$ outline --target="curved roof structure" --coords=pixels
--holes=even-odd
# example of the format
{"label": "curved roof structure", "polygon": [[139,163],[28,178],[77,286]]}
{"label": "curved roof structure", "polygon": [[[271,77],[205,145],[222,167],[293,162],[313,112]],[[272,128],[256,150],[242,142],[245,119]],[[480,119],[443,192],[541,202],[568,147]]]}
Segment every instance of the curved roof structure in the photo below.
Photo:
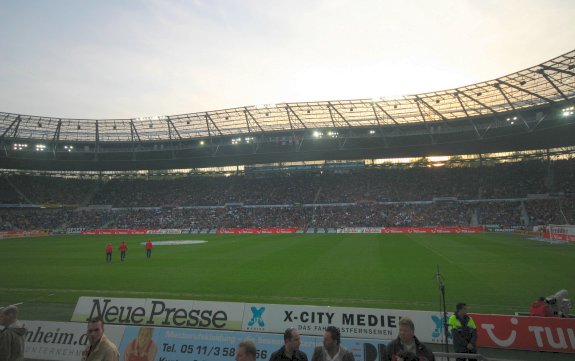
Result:
{"label": "curved roof structure", "polygon": [[[54,155],[51,160],[57,161],[62,144],[76,144],[88,152],[98,154],[107,149],[128,147],[122,151],[132,152],[132,161],[137,160],[134,154],[154,143],[152,152],[158,150],[157,144],[162,143],[161,149],[190,149],[192,142],[210,142],[211,152],[185,155],[172,155],[167,158],[199,158],[207,155],[218,156],[219,147],[228,144],[235,139],[249,139],[256,143],[277,141],[277,137],[291,134],[301,150],[301,141],[313,130],[333,130],[335,135],[357,137],[360,129],[386,129],[380,133],[391,137],[399,131],[404,135],[406,131],[420,128],[433,138],[436,127],[465,123],[482,140],[482,132],[496,127],[502,121],[511,117],[524,125],[528,134],[539,126],[541,115],[531,114],[536,110],[557,111],[557,107],[571,107],[575,98],[575,50],[546,62],[496,79],[453,89],[406,96],[396,99],[371,99],[341,100],[250,106],[212,111],[155,117],[123,119],[76,119],[25,115],[0,112],[0,141],[5,154],[0,160],[11,167],[34,167],[23,163],[30,157],[9,152],[17,150],[13,145],[24,142],[47,143]],[[228,162],[223,160],[214,164],[238,164],[239,159]],[[137,166],[124,165],[119,167],[147,168],[144,163]],[[480,125],[482,119],[491,119],[484,126]],[[306,159],[325,156],[318,155],[302,157]],[[95,167],[109,168],[101,163]],[[345,150],[340,144],[335,149]],[[353,155],[343,154],[344,159]],[[361,157],[361,152],[352,156]],[[387,143],[384,148],[391,148]]]}

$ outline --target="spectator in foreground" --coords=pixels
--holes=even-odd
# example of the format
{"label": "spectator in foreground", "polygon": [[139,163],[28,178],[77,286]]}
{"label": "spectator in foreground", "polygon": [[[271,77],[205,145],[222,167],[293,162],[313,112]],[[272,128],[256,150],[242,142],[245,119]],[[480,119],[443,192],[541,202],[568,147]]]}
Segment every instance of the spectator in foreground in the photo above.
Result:
{"label": "spectator in foreground", "polygon": [[82,357],[82,361],[119,361],[119,353],[117,347],[104,335],[104,326],[103,321],[99,318],[93,318],[88,321],[87,332],[89,344],[83,352]]}
{"label": "spectator in foreground", "polygon": [[355,361],[353,353],[340,345],[341,341],[341,335],[339,329],[334,326],[328,326],[324,332],[323,341],[323,346],[319,346],[315,348],[312,358],[312,361]]}
{"label": "spectator in foreground", "polygon": [[240,342],[237,348],[235,360],[238,361],[255,361],[256,357],[256,346],[254,342],[250,340],[245,340]]}
{"label": "spectator in foreground", "polygon": [[295,327],[291,327],[286,329],[284,333],[284,346],[283,346],[272,354],[269,361],[284,361],[288,360],[293,361],[308,361],[307,355],[299,349],[301,343],[299,331]]}
{"label": "spectator in foreground", "polygon": [[[465,303],[458,303],[456,306],[456,311],[449,319],[449,326],[453,339],[454,350],[458,353],[465,353],[476,354],[477,350],[476,346],[477,340],[477,329],[474,321],[467,313],[467,307]],[[476,360],[473,358],[457,358],[456,361],[472,360]]]}
{"label": "spectator in foreground", "polygon": [[414,334],[415,329],[413,321],[407,317],[402,317],[399,322],[399,333],[398,337],[387,345],[386,352],[386,360],[391,361],[404,361],[411,360],[415,355],[415,360],[424,361],[434,361],[435,359],[434,354],[422,343],[418,339]]}
{"label": "spectator in foreground", "polygon": [[0,360],[5,361],[24,361],[24,346],[26,329],[24,327],[17,319],[18,310],[16,306],[10,305],[0,310],[0,325],[3,327],[0,331]]}

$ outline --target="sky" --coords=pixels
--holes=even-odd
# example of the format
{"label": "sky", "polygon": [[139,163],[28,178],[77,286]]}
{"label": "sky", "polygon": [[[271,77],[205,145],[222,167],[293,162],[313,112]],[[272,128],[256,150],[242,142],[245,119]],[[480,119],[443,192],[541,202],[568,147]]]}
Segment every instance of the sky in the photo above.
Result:
{"label": "sky", "polygon": [[0,0],[0,112],[54,117],[91,119],[153,117],[265,104],[388,97],[451,89],[500,77],[552,59],[575,48],[575,1],[570,0],[308,0],[114,0]]}

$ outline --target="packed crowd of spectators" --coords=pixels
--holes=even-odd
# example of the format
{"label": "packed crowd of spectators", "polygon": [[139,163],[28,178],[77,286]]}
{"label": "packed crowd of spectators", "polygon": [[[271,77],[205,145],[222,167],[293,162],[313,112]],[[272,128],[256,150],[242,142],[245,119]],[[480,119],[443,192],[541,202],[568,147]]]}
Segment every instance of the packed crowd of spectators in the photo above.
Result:
{"label": "packed crowd of spectators", "polygon": [[[405,227],[489,225],[520,226],[544,224],[563,224],[575,222],[575,199],[531,200],[520,202],[484,202],[414,203],[366,204],[341,206],[236,207],[190,208],[136,208],[84,210],[62,209],[5,209],[0,212],[0,231],[19,230],[58,229],[63,230],[71,228],[94,229],[104,228],[115,229],[164,229],[168,228],[185,229],[227,228],[246,227],[290,227],[307,228],[318,227],[329,228],[352,227]],[[528,216],[529,221],[522,221],[522,212],[523,204]]]}
{"label": "packed crowd of spectators", "polygon": [[[575,180],[575,160],[553,162],[529,161],[472,167],[444,168],[368,169],[343,173],[274,173],[266,175],[239,175],[226,177],[221,175],[198,175],[160,179],[114,179],[107,181],[34,176],[3,176],[0,182],[0,230],[12,230],[84,228],[167,228],[190,229],[239,227],[368,227],[500,224],[511,225],[563,224],[575,222],[573,193]],[[62,206],[54,209],[8,208],[7,204]]]}

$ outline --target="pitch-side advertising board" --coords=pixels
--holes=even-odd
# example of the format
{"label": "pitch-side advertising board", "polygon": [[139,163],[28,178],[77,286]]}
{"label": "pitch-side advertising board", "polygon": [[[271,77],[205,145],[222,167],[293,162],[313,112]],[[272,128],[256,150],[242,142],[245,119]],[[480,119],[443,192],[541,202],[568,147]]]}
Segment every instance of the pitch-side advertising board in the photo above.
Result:
{"label": "pitch-side advertising board", "polygon": [[398,322],[401,317],[410,317],[415,322],[417,336],[424,342],[441,343],[443,330],[440,314],[436,312],[317,306],[237,303],[233,302],[211,302],[205,301],[88,297],[80,297],[72,317],[72,321],[85,322],[92,317],[101,316],[106,323],[130,325],[193,328],[281,333],[288,327],[297,327],[302,335],[322,336],[327,326],[334,325],[340,328],[342,337],[362,338],[390,340],[398,336]]}
{"label": "pitch-side advertising board", "polygon": [[[442,318],[439,312],[319,306],[217,302],[185,300],[139,299],[121,298],[80,297],[72,321],[83,322],[92,317],[101,316],[107,324],[133,325],[145,327],[168,327],[242,331],[256,333],[272,333],[281,334],[287,327],[297,327],[302,335],[311,336],[321,336],[327,326],[332,325],[340,328],[342,337],[349,338],[380,340],[391,340],[397,337],[399,320],[403,317],[409,317],[414,321],[417,337],[422,341],[428,343],[444,343]],[[498,315],[472,314],[478,328],[478,347],[485,347],[575,353],[575,319]]]}

